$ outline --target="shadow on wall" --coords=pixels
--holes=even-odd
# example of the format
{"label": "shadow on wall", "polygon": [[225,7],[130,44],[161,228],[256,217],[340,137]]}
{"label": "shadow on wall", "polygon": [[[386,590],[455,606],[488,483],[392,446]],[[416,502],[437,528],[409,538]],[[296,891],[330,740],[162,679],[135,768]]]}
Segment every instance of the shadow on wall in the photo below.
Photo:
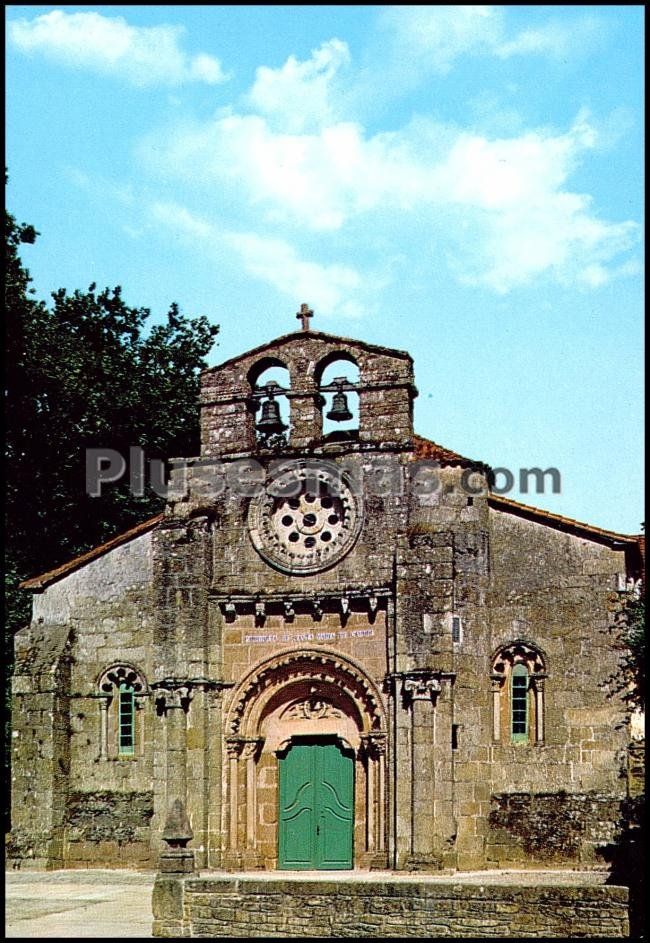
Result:
{"label": "shadow on wall", "polygon": [[617,841],[601,850],[601,854],[610,865],[611,870],[607,883],[629,887],[630,927],[630,939],[647,940],[646,901],[645,896],[646,888],[645,852],[647,835],[646,824],[645,794],[625,799],[622,805],[623,819],[623,827]]}

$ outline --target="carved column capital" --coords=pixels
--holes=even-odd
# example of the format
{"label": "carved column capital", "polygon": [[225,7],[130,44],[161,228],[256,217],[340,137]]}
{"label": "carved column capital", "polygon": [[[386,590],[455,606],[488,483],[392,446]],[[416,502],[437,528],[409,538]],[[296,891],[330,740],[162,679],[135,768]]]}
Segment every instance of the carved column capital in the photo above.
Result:
{"label": "carved column capital", "polygon": [[225,740],[227,753],[230,758],[247,760],[250,759],[256,759],[263,747],[264,739],[260,738],[228,737]]}
{"label": "carved column capital", "polygon": [[230,758],[238,759],[241,753],[244,741],[238,737],[226,737],[226,750],[229,757]]}
{"label": "carved column capital", "polygon": [[262,738],[257,738],[255,739],[245,740],[242,745],[241,752],[241,756],[243,760],[256,759],[261,751],[264,742]]}
{"label": "carved column capital", "polygon": [[372,759],[378,759],[386,754],[387,743],[386,742],[386,734],[382,732],[372,732],[362,735],[361,739],[366,755]]}
{"label": "carved column capital", "polygon": [[157,710],[159,714],[166,714],[169,709],[181,709],[187,712],[193,695],[193,686],[191,681],[168,678],[151,684],[151,688],[154,695]]}
{"label": "carved column capital", "polygon": [[179,679],[170,677],[154,682],[150,685],[159,715],[165,715],[169,709],[183,709],[187,714],[191,702],[196,692],[206,692],[210,694],[214,704],[215,696],[218,701],[224,688],[233,687],[230,683],[204,677]]}
{"label": "carved column capital", "polygon": [[409,704],[418,700],[422,700],[435,702],[442,689],[442,684],[440,676],[434,672],[424,671],[405,672],[402,678],[402,692],[405,699]]}

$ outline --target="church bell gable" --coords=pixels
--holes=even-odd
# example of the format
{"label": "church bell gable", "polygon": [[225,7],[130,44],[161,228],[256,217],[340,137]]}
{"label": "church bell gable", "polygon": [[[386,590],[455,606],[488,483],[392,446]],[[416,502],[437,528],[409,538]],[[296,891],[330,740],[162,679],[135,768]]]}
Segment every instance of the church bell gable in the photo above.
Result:
{"label": "church bell gable", "polygon": [[[289,451],[312,450],[337,442],[357,442],[365,447],[409,448],[413,435],[413,400],[418,395],[414,383],[412,358],[407,353],[311,330],[307,327],[206,371],[202,375],[201,406],[202,457],[264,454],[285,446]],[[358,399],[358,428],[343,432],[326,432],[326,417],[347,418],[348,399]],[[356,382],[344,377],[329,379],[332,365],[339,363],[353,365],[358,378]],[[270,367],[285,371],[287,386],[276,383],[260,385],[260,378]],[[288,423],[278,419],[280,398],[288,403]],[[327,411],[328,400],[334,403]]]}

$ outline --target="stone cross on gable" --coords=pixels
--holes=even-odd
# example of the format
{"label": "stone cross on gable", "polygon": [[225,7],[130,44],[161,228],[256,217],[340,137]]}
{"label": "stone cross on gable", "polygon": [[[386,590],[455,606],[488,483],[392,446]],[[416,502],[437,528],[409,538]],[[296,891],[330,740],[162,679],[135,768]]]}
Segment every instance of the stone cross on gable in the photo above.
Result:
{"label": "stone cross on gable", "polygon": [[309,331],[309,319],[313,317],[313,310],[311,310],[307,304],[303,303],[300,308],[300,311],[295,315],[302,323],[302,331]]}

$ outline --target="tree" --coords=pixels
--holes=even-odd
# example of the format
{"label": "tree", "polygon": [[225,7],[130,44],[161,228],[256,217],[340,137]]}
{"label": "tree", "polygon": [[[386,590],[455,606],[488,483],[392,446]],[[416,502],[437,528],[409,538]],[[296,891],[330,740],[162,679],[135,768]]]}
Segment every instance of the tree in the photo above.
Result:
{"label": "tree", "polygon": [[645,711],[646,655],[645,636],[645,600],[642,595],[636,596],[632,595],[627,601],[623,611],[625,625],[624,632],[624,640],[626,648],[624,663],[627,677],[630,683],[629,700],[636,708]]}
{"label": "tree", "polygon": [[13,633],[29,620],[30,596],[17,588],[21,580],[54,567],[161,510],[164,502],[148,485],[141,497],[131,493],[127,479],[104,489],[100,498],[86,494],[85,457],[87,448],[114,449],[128,459],[130,446],[141,446],[148,460],[197,454],[199,439],[198,408],[199,372],[219,330],[204,317],[186,318],[173,303],[164,322],[147,329],[150,309],[127,306],[120,287],[98,291],[93,283],[87,292],[56,290],[51,307],[35,299],[29,272],[18,254],[22,244],[34,243],[38,234],[32,225],[21,224],[5,212],[6,285],[5,290],[6,338],[5,407],[7,428],[5,666],[10,665]]}
{"label": "tree", "polygon": [[131,494],[127,479],[103,490],[100,498],[86,494],[85,457],[87,448],[113,448],[128,459],[130,446],[141,446],[148,460],[195,454],[198,448],[198,373],[219,329],[202,317],[187,319],[173,303],[164,322],[145,332],[149,309],[128,307],[119,287],[98,292],[94,284],[85,292],[54,291],[52,308],[33,300],[28,293],[29,276],[17,256],[18,242],[35,233],[31,227],[19,227],[9,215],[7,225],[7,255],[11,274],[7,295],[7,352],[6,391],[7,436],[7,528],[10,558],[21,577],[56,565],[161,509],[163,500],[148,487],[143,497]]}

